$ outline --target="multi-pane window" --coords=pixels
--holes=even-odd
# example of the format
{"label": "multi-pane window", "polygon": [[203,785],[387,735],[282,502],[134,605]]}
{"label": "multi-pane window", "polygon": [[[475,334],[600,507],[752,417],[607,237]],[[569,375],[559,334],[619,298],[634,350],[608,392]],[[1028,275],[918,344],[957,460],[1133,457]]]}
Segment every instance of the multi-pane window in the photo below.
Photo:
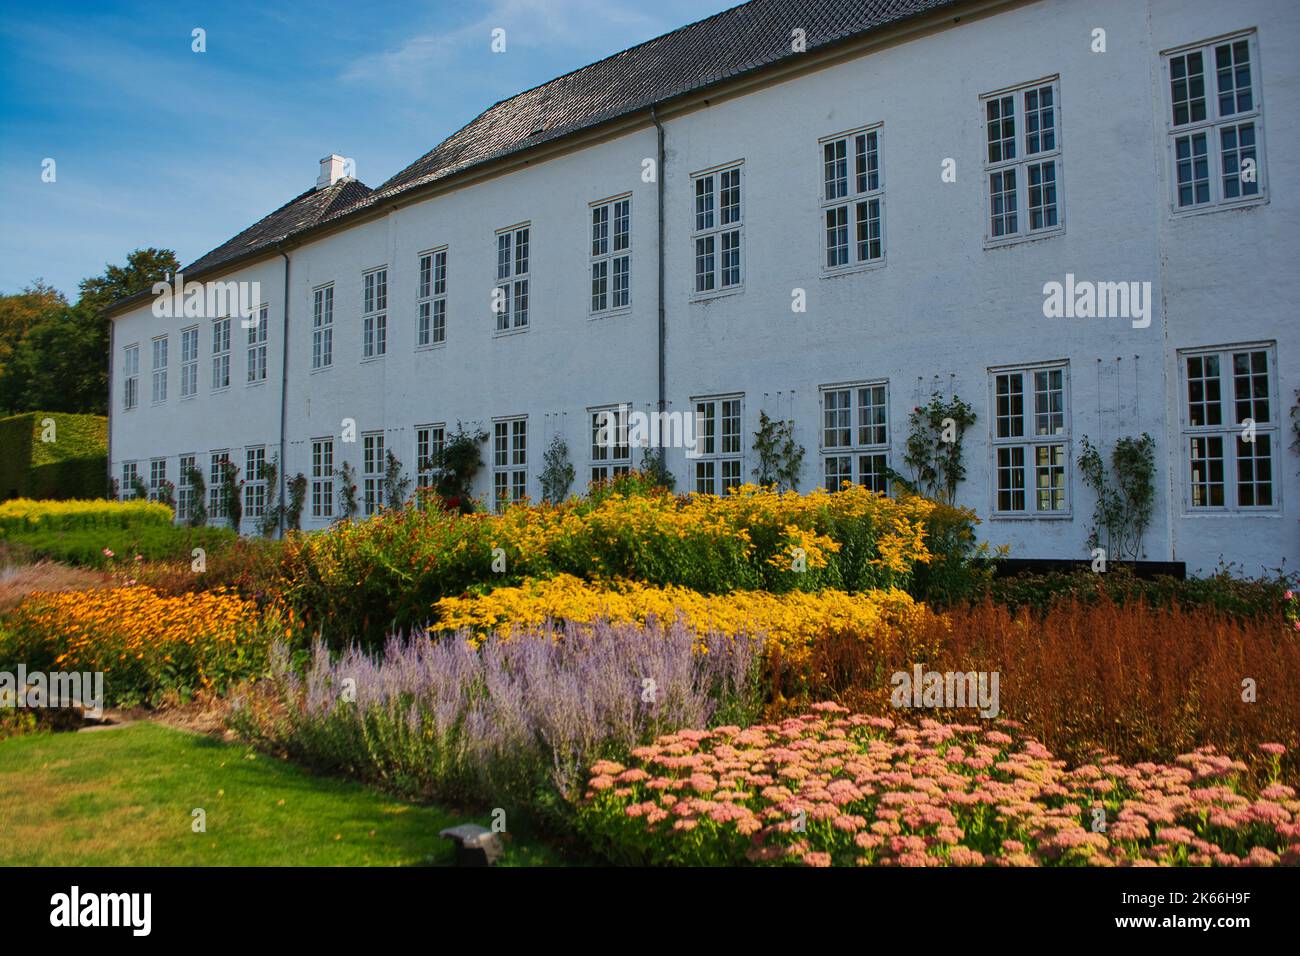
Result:
{"label": "multi-pane window", "polygon": [[223,487],[227,464],[230,460],[228,450],[213,451],[210,455],[210,463],[208,483],[208,493],[209,499],[208,510],[210,518],[222,518],[227,516],[226,502]]}
{"label": "multi-pane window", "polygon": [[631,450],[629,440],[629,405],[616,405],[592,410],[591,421],[590,481],[594,482],[608,480],[618,476],[628,474],[631,470]]}
{"label": "multi-pane window", "polygon": [[148,495],[150,501],[158,501],[164,484],[167,480],[166,473],[166,458],[159,458],[150,460],[150,470],[148,486]]}
{"label": "multi-pane window", "polygon": [[987,241],[998,242],[1058,231],[1063,225],[1063,208],[1060,196],[1061,176],[1061,123],[1058,82],[1053,78],[1016,89],[986,96],[982,100],[986,136],[985,171],[987,206]]}
{"label": "multi-pane window", "polygon": [[312,369],[326,368],[332,365],[334,287],[330,284],[314,290],[312,350]]}
{"label": "multi-pane window", "polygon": [[266,381],[267,375],[267,346],[269,326],[269,306],[264,304],[260,306],[248,327],[247,356],[247,380],[249,384]]}
{"label": "multi-pane window", "polygon": [[435,462],[443,449],[445,438],[445,425],[424,425],[416,427],[416,471],[418,488],[428,488],[433,486],[436,478]]}
{"label": "multi-pane window", "polygon": [[167,398],[168,372],[168,350],[169,342],[167,336],[152,339],[152,388],[151,399],[153,403],[165,402]]}
{"label": "multi-pane window", "polygon": [[1168,114],[1175,210],[1191,210],[1260,199],[1265,192],[1262,165],[1262,129],[1255,36],[1245,35],[1177,51],[1165,57],[1169,95]]}
{"label": "multi-pane window", "polygon": [[327,519],[333,517],[334,461],[334,448],[332,438],[312,440],[311,475],[311,516],[315,519]]}
{"label": "multi-pane window", "polygon": [[197,394],[198,374],[199,331],[198,327],[181,330],[181,366],[180,393],[182,398],[189,397]]}
{"label": "multi-pane window", "polygon": [[250,447],[245,450],[244,496],[244,515],[249,518],[262,518],[266,512],[267,492],[266,451],[265,447]]}
{"label": "multi-pane window", "polygon": [[176,519],[183,521],[188,519],[194,502],[194,487],[192,483],[192,472],[196,465],[196,455],[181,455],[179,459],[179,465],[176,500]]}
{"label": "multi-pane window", "polygon": [[884,242],[882,230],[883,188],[880,159],[880,129],[874,128],[827,139],[821,143],[823,176],[822,198],[823,230],[825,254],[823,264],[825,270],[832,271],[884,260]]}
{"label": "multi-pane window", "polygon": [[373,516],[384,506],[385,437],[382,432],[366,434],[362,436],[363,450],[363,508],[365,516]]}
{"label": "multi-pane window", "polygon": [[496,317],[496,332],[504,332],[528,327],[529,322],[530,248],[530,228],[526,225],[521,225],[497,232],[497,285],[494,291],[493,307]]}
{"label": "multi-pane window", "polygon": [[699,493],[724,495],[729,489],[742,485],[743,446],[741,396],[698,399],[694,401],[695,425],[694,492]]}
{"label": "multi-pane window", "polygon": [[619,310],[629,307],[630,301],[630,197],[591,205],[591,313],[599,313]]}
{"label": "multi-pane window", "polygon": [[122,467],[122,479],[119,494],[122,500],[129,500],[135,498],[136,492],[135,486],[139,478],[138,463],[134,461],[124,461]]}
{"label": "multi-pane window", "polygon": [[417,347],[426,347],[444,343],[446,338],[447,249],[443,249],[420,254],[419,260],[419,273],[417,293]]}
{"label": "multi-pane window", "polygon": [[1272,344],[1191,352],[1181,354],[1186,400],[1184,435],[1188,465],[1188,505],[1191,510],[1214,509],[1271,509],[1278,506],[1273,465],[1279,436],[1279,417],[1273,390],[1274,376]]}
{"label": "multi-pane window", "polygon": [[743,209],[741,166],[692,176],[694,200],[692,230],[695,281],[694,290],[697,295],[740,287],[742,280]]}
{"label": "multi-pane window", "polygon": [[124,373],[123,384],[123,407],[128,410],[134,408],[138,405],[139,387],[139,345],[133,344],[125,347],[123,351],[123,369]]}
{"label": "multi-pane window", "polygon": [[824,487],[831,492],[840,490],[844,482],[859,484],[879,493],[889,493],[889,458],[888,387],[886,382],[862,384],[828,387],[822,389],[822,406],[823,418],[821,440]]}
{"label": "multi-pane window", "polygon": [[363,274],[363,358],[373,358],[386,355],[386,343],[387,273],[386,269],[379,269]]}
{"label": "multi-pane window", "polygon": [[526,494],[527,478],[527,418],[515,418],[494,421],[493,470],[494,499],[497,510],[501,510],[506,504],[521,501]]}
{"label": "multi-pane window", "polygon": [[231,354],[231,318],[220,318],[213,322],[212,377],[211,388],[216,389],[227,388],[230,384]]}
{"label": "multi-pane window", "polygon": [[993,446],[995,481],[995,514],[1051,515],[1067,513],[1069,509],[1067,463],[1069,443],[1068,378],[1065,364],[1046,367],[996,371],[992,373],[993,401]]}

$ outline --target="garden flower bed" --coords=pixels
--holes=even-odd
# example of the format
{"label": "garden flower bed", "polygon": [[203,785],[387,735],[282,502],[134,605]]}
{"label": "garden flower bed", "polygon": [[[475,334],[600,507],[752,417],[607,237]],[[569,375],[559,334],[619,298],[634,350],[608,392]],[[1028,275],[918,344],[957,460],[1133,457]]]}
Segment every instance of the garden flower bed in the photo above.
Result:
{"label": "garden flower bed", "polygon": [[[578,824],[595,847],[615,863],[735,865],[747,863],[825,865],[1263,865],[1300,863],[1300,803],[1293,788],[1274,782],[1252,796],[1240,791],[1246,765],[1204,747],[1169,764],[1145,762],[1127,766],[1106,755],[1071,770],[1032,738],[1019,737],[1016,725],[945,724],[926,719],[917,726],[862,715],[828,702],[782,723],[681,730],[634,750],[628,760],[594,763]],[[1283,747],[1265,742],[1258,759],[1275,767]]]}

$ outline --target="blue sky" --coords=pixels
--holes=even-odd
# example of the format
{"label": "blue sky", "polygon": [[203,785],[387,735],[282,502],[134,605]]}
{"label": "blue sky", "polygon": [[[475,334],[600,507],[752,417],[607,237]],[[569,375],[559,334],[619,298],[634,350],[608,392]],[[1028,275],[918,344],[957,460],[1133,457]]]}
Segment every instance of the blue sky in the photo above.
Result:
{"label": "blue sky", "polygon": [[[333,151],[356,159],[358,177],[373,187],[405,166],[497,100],[734,4],[737,0],[465,0],[276,3],[101,2],[6,4],[0,20],[0,292],[16,292],[39,276],[75,300],[78,281],[143,246],[172,247],[186,264],[314,184],[319,158]],[[491,52],[491,33],[496,26],[506,29],[507,52]],[[192,29],[206,30],[206,53],[191,52]],[[56,182],[42,182],[42,162],[55,159]]]}

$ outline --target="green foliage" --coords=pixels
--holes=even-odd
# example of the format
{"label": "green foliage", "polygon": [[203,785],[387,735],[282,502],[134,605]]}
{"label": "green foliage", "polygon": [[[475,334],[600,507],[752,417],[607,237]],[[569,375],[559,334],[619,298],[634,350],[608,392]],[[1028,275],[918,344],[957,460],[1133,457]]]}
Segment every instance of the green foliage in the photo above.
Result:
{"label": "green foliage", "polygon": [[487,432],[480,428],[468,432],[459,421],[456,432],[446,438],[441,448],[430,457],[427,468],[434,473],[434,491],[447,504],[466,513],[473,510],[472,489],[474,479],[484,464],[480,447],[489,437]]}
{"label": "green foliage", "polygon": [[352,520],[359,511],[358,489],[355,479],[355,470],[350,462],[344,461],[339,469],[335,471],[338,500],[338,520],[345,522]]}
{"label": "green foliage", "polygon": [[1142,536],[1150,523],[1154,501],[1155,443],[1149,434],[1143,433],[1140,438],[1124,437],[1117,440],[1111,456],[1111,477],[1107,475],[1102,455],[1084,434],[1079,465],[1085,484],[1092,488],[1097,497],[1093,515],[1093,526],[1087,542],[1088,549],[1100,548],[1104,540],[1105,553],[1115,559],[1129,558],[1136,561],[1140,556]]}
{"label": "green foliage", "polygon": [[568,447],[563,437],[557,434],[544,454],[544,466],[540,476],[543,502],[558,503],[566,498],[576,476],[575,469],[569,461]]}
{"label": "green foliage", "polygon": [[264,465],[263,472],[266,488],[266,506],[262,516],[256,519],[256,530],[264,537],[272,537],[277,533],[285,507],[279,488],[279,457],[278,452],[271,462]]}
{"label": "green foliage", "polygon": [[84,567],[108,568],[120,563],[124,555],[131,558],[138,554],[145,560],[184,560],[188,566],[192,548],[201,547],[210,553],[229,545],[236,534],[226,528],[195,528],[167,524],[161,526],[149,524],[126,527],[91,527],[5,532],[0,541],[28,559],[46,559]]}
{"label": "green foliage", "polygon": [[386,453],[385,469],[383,482],[384,486],[384,499],[389,508],[402,508],[406,504],[412,482],[409,476],[404,475],[402,463],[390,449]]}
{"label": "green foliage", "polygon": [[187,522],[190,527],[204,527],[208,521],[207,496],[206,480],[201,469],[195,465],[183,470],[182,479],[187,481],[191,489],[191,498],[188,511]]}
{"label": "green foliage", "polygon": [[754,435],[753,450],[758,454],[759,466],[752,472],[760,485],[774,485],[779,490],[796,489],[806,449],[793,440],[794,421],[769,419],[765,411],[760,410],[760,428]]}
{"label": "green foliage", "polygon": [[675,477],[667,467],[664,449],[653,449],[649,447],[644,447],[639,472],[653,483],[654,487],[671,492],[675,487]]}
{"label": "green foliage", "polygon": [[947,402],[935,391],[929,403],[915,407],[909,415],[909,431],[904,459],[911,472],[910,478],[890,469],[891,479],[918,494],[949,505],[955,504],[956,488],[966,475],[963,459],[963,440],[965,432],[977,419],[972,406],[955,396]]}
{"label": "green foliage", "polygon": [[301,530],[301,517],[304,509],[308,487],[308,480],[304,474],[299,472],[288,482],[289,500],[286,510],[286,525],[288,530],[297,531]]}
{"label": "green foliage", "polygon": [[225,514],[230,528],[235,531],[239,530],[242,519],[242,491],[243,481],[238,478],[240,469],[232,462],[227,459],[221,462],[221,483],[219,492]]}
{"label": "green foliage", "polygon": [[974,512],[969,509],[937,502],[926,521],[925,543],[932,556],[930,562],[916,565],[909,591],[916,598],[936,607],[946,607],[974,597],[983,592],[993,579],[995,559],[987,544],[977,542],[975,528],[980,523]]}
{"label": "green foliage", "polygon": [[0,500],[16,497],[44,499],[69,499],[99,497],[103,494],[107,463],[107,420],[101,416],[72,414],[61,412],[36,411],[0,419]]}

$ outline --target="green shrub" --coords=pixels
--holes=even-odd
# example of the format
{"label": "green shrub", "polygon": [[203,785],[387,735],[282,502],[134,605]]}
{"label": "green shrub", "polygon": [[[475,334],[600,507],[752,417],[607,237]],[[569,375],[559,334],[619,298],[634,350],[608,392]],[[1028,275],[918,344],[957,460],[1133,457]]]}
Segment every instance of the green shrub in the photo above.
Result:
{"label": "green shrub", "polygon": [[0,500],[22,497],[49,499],[71,499],[103,496],[106,488],[107,462],[107,419],[101,416],[60,413],[32,412],[0,419]]}

